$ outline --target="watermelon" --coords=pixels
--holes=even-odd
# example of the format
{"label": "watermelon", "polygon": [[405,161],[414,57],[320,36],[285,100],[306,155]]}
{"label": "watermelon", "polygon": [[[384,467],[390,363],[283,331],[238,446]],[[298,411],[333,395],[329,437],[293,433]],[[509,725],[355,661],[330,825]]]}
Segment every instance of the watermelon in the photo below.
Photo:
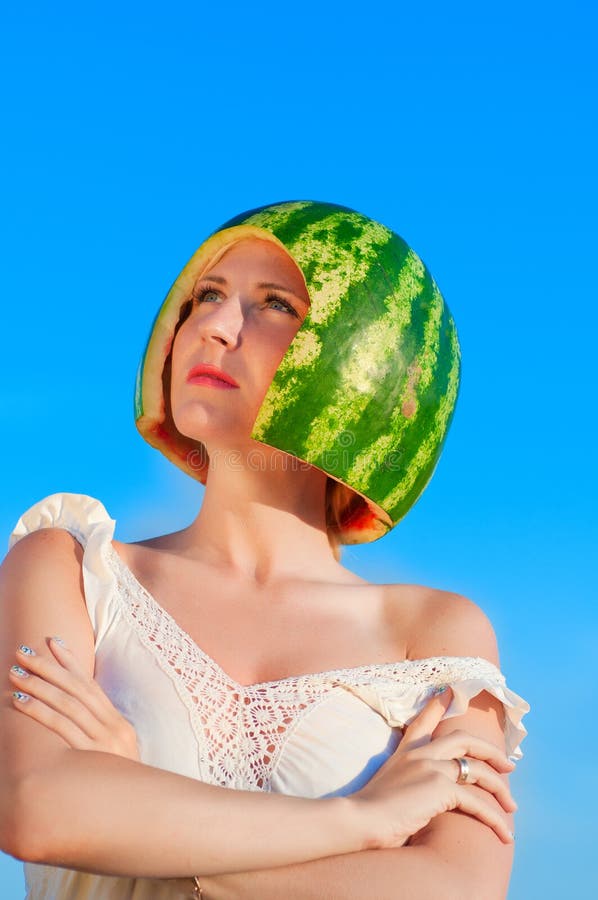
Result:
{"label": "watermelon", "polygon": [[339,542],[347,544],[375,541],[396,525],[419,498],[435,471],[456,404],[460,372],[460,349],[454,320],[430,273],[415,252],[391,229],[349,208],[321,201],[285,201],[246,212],[225,223],[201,245],[174,283],[155,318],[138,370],[135,389],[135,422],[143,437],[191,476],[205,483],[210,462],[202,445],[178,433],[169,415],[163,392],[168,388],[169,357],[176,326],[197,278],[237,240],[251,236],[283,246],[303,272],[312,307],[280,363],[254,423],[251,438],[312,464],[354,491],[361,501],[340,528]]}

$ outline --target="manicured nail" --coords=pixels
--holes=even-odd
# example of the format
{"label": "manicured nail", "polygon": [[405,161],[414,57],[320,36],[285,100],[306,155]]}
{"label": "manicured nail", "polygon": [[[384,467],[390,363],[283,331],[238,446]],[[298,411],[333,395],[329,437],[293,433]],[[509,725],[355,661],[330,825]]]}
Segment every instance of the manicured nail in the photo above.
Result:
{"label": "manicured nail", "polygon": [[515,833],[511,831],[509,831],[509,833],[513,841],[515,840]]}
{"label": "manicured nail", "polygon": [[52,639],[53,641],[66,649],[66,645],[63,639],[59,637],[54,636]]}
{"label": "manicured nail", "polygon": [[446,685],[443,685],[435,687],[434,692],[435,696],[443,693],[447,690],[448,686]]}
{"label": "manicured nail", "polygon": [[18,650],[23,654],[29,656],[35,656],[36,654],[35,650],[23,644],[18,647]]}
{"label": "manicured nail", "polygon": [[11,671],[20,677],[29,677],[30,673],[18,665],[14,665],[11,667]]}
{"label": "manicured nail", "polygon": [[30,701],[30,695],[27,694],[20,691],[14,691],[13,693],[13,697],[20,702],[26,703],[29,699]]}

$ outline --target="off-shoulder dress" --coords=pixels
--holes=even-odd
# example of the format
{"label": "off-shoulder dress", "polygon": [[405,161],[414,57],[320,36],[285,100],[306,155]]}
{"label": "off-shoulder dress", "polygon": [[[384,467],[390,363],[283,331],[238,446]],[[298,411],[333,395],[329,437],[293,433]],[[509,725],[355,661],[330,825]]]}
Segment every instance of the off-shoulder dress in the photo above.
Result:
{"label": "off-shoulder dress", "polygon": [[[86,605],[95,637],[95,678],[112,702],[137,731],[141,762],[212,784],[235,789],[276,792],[311,798],[350,794],[362,787],[398,746],[403,730],[439,685],[450,684],[454,697],[444,717],[462,715],[471,699],[485,690],[503,702],[507,752],[515,761],[522,756],[519,744],[527,732],[520,722],[530,706],[507,686],[500,670],[484,658],[440,656],[326,671],[244,686],[228,675],[169,615],[135,577],[111,544],[116,524],[99,500],[82,494],[56,493],[37,502],[21,516],[9,538],[9,548],[24,536],[41,528],[58,527],[68,530],[83,547],[83,576]],[[28,900],[181,900],[186,896],[180,884],[156,879],[103,876],[50,866],[24,863]]]}

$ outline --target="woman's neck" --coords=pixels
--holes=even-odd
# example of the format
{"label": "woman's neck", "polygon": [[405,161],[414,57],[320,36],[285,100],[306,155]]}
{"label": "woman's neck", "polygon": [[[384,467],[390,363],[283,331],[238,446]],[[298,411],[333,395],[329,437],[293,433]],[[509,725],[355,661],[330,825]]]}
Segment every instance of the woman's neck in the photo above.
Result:
{"label": "woman's neck", "polygon": [[327,477],[324,472],[267,446],[254,443],[248,454],[240,451],[210,455],[211,462],[201,509],[193,523],[181,533],[181,550],[218,568],[225,568],[229,574],[263,587],[291,578],[304,577],[308,566],[311,576],[321,573],[324,577],[338,571],[339,565],[333,557],[326,530],[325,503]]}

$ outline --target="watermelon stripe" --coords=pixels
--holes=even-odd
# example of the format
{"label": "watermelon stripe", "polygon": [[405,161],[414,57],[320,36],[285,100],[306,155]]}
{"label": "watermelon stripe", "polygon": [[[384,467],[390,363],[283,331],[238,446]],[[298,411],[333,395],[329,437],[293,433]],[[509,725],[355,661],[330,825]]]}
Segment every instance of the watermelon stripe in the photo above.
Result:
{"label": "watermelon stripe", "polygon": [[[350,286],[364,281],[380,247],[392,238],[392,232],[377,223],[369,223],[356,214],[350,216],[336,213],[328,217],[324,223],[316,223],[306,229],[299,239],[289,245],[289,251],[302,269],[308,266],[310,261],[316,259],[318,268],[310,277],[312,287],[310,293],[311,305],[309,318],[312,323],[322,326],[340,312],[343,298]],[[350,248],[335,249],[326,245],[322,249],[320,237],[323,225],[330,232],[348,224],[354,224],[358,235],[353,240]]]}
{"label": "watermelon stripe", "polygon": [[[403,332],[410,322],[411,302],[422,290],[423,265],[416,255],[411,252],[399,274],[397,288],[387,299],[387,312],[372,322],[362,330],[355,345],[353,357],[340,373],[340,382],[332,401],[311,424],[309,438],[305,445],[308,453],[315,453],[319,449],[332,449],[342,432],[357,424],[363,412],[382,381],[392,376],[396,366],[395,352]],[[362,454],[355,459],[356,475],[360,465]],[[356,487],[362,489],[359,478]],[[369,454],[369,446],[364,453]],[[352,467],[350,477],[354,475]]]}
{"label": "watermelon stripe", "polygon": [[[448,381],[446,390],[442,397],[440,404],[433,418],[433,424],[428,433],[419,446],[404,476],[398,483],[381,501],[383,508],[390,510],[397,510],[405,505],[410,492],[417,486],[418,497],[431,478],[438,461],[434,462],[434,469],[430,472],[428,468],[435,455],[440,453],[438,446],[440,441],[446,432],[453,413],[457,397],[460,366],[460,357],[455,328],[451,332],[451,344],[454,351],[453,362],[448,374]],[[423,471],[426,475],[424,484],[420,486],[417,482]],[[408,503],[408,508],[413,504]]]}
{"label": "watermelon stripe", "polygon": [[[418,464],[414,455],[431,427],[430,412],[435,406],[434,393],[440,386],[441,376],[437,370],[439,342],[437,337],[439,324],[444,308],[442,297],[427,272],[423,284],[425,295],[428,299],[422,317],[421,294],[413,301],[414,321],[419,319],[422,338],[417,341],[422,347],[408,367],[399,399],[390,417],[390,425],[385,434],[371,444],[357,462],[361,465],[361,472],[368,472],[367,479],[360,482],[365,493],[386,493],[399,460],[402,468],[417,470]],[[430,398],[430,385],[433,390]]]}
{"label": "watermelon stripe", "polygon": [[[314,232],[307,226],[312,263],[309,273],[309,285],[312,304],[308,317],[281,362],[254,425],[254,436],[259,440],[266,440],[267,431],[274,419],[283,414],[290,396],[295,396],[298,404],[304,409],[306,443],[301,447],[309,460],[314,455],[307,442],[313,421],[321,409],[321,384],[329,377],[327,371],[331,361],[328,354],[320,367],[316,358],[310,357],[309,371],[296,378],[294,345],[307,331],[315,335],[309,342],[322,346],[335,347],[339,358],[346,354],[348,365],[354,350],[355,333],[347,333],[347,319],[353,319],[362,330],[371,321],[374,325],[381,312],[380,304],[366,303],[370,299],[360,290],[360,285],[371,273],[372,259],[392,237],[392,233],[381,226],[370,230],[364,217],[354,214],[346,218],[354,228],[351,245],[359,248],[359,266],[347,249],[337,253],[341,264],[334,265],[330,250],[325,247],[316,254],[312,244]],[[336,282],[339,301],[331,304],[331,312],[318,320],[318,303],[323,303],[327,292],[333,289]],[[336,213],[316,223],[315,227],[326,233],[348,223]],[[298,264],[307,257],[299,239],[289,244],[289,251]],[[307,277],[309,267],[303,262],[303,270]]]}

